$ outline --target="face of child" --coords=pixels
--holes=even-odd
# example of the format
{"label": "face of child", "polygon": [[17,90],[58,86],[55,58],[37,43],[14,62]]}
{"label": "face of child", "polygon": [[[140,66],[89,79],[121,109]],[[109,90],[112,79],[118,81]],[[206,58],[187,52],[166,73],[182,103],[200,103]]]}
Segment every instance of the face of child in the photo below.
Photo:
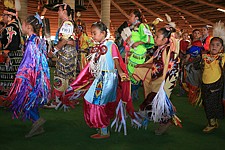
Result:
{"label": "face of child", "polygon": [[92,37],[94,41],[98,42],[102,42],[105,38],[105,32],[100,30],[100,29],[96,27],[92,27],[91,30]]}
{"label": "face of child", "polygon": [[195,31],[193,34],[193,38],[196,39],[200,39],[201,36],[200,31]]}
{"label": "face of child", "polygon": [[182,36],[183,40],[188,40],[188,33],[184,33]]}
{"label": "face of child", "polygon": [[134,13],[131,13],[129,17],[129,23],[132,24],[136,22],[137,18],[137,16],[136,18]]}
{"label": "face of child", "polygon": [[22,26],[22,33],[24,34],[28,34],[28,26],[25,21],[23,21]]}
{"label": "face of child", "polygon": [[203,37],[204,35],[208,35],[208,29],[204,27],[202,29],[202,33]]}
{"label": "face of child", "polygon": [[223,49],[222,43],[217,39],[213,39],[215,40],[211,41],[210,46],[210,53],[213,55],[215,55],[221,52]]}
{"label": "face of child", "polygon": [[166,43],[168,39],[163,37],[165,36],[162,34],[162,31],[158,31],[158,33],[157,31],[154,38],[155,42],[156,47],[157,46],[161,46],[165,44],[166,44]]}

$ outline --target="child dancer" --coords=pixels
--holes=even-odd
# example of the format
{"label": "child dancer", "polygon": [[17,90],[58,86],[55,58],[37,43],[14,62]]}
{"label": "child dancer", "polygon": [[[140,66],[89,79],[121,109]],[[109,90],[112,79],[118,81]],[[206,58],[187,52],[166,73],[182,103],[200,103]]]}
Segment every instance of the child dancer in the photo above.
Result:
{"label": "child dancer", "polygon": [[117,74],[119,74],[120,78],[126,80],[128,79],[126,75],[123,71],[120,66],[119,60],[120,55],[118,49],[115,44],[111,41],[106,39],[107,34],[107,29],[106,25],[101,22],[97,22],[92,25],[91,30],[92,36],[95,41],[100,43],[99,46],[92,50],[91,52],[96,52],[92,56],[90,63],[90,70],[95,78],[92,84],[87,92],[84,97],[85,98],[84,111],[85,120],[90,127],[100,128],[100,132],[91,136],[91,138],[97,139],[102,138],[109,138],[109,132],[107,128],[110,123],[110,119],[113,117],[110,111],[115,106],[114,102],[116,102],[116,97],[118,82],[118,78]]}
{"label": "child dancer", "polygon": [[179,92],[177,95],[178,96],[183,96],[181,95],[185,94],[185,92],[183,88],[187,87],[185,86],[186,84],[184,81],[184,66],[183,62],[186,56],[186,52],[190,43],[189,39],[188,41],[189,36],[188,38],[188,34],[187,32],[183,32],[182,35],[182,40],[180,42],[180,49],[179,53],[180,63],[179,80],[180,87]]}
{"label": "child dancer", "polygon": [[223,91],[224,77],[224,69],[225,55],[223,52],[223,41],[221,38],[217,37],[213,37],[210,42],[210,47],[209,45],[210,53],[208,54],[203,54],[202,59],[203,57],[203,61],[202,88],[202,96],[205,113],[208,120],[208,125],[202,131],[207,133],[213,130],[218,127],[218,119],[220,119],[224,118],[224,109],[222,101]]}
{"label": "child dancer", "polygon": [[132,74],[134,73],[134,69],[136,65],[141,64],[143,64],[145,61],[147,49],[152,48],[154,45],[154,41],[152,33],[151,33],[148,25],[144,23],[142,23],[142,15],[140,11],[138,10],[133,10],[130,14],[129,19],[131,34],[130,38],[127,39],[130,39],[125,42],[129,43],[129,46],[130,48],[128,54],[129,55],[127,68],[128,70],[132,85],[132,94],[134,99],[138,99],[138,92],[139,82],[138,82],[133,78]]}
{"label": "child dancer", "polygon": [[200,40],[200,36],[201,36],[200,32],[197,28],[192,31],[193,39],[191,43],[191,44],[186,52],[186,57],[184,61],[185,66],[184,66],[186,74],[186,82],[188,89],[188,98],[190,103],[195,105],[199,103],[200,97],[200,93],[201,75],[201,69],[200,65],[201,59],[201,53],[203,49],[203,46]]}
{"label": "child dancer", "polygon": [[13,118],[19,118],[31,120],[33,124],[32,128],[29,133],[24,136],[28,138],[36,135],[40,134],[44,132],[42,125],[46,122],[44,119],[40,117],[39,113],[38,108],[46,103],[48,98],[50,95],[50,76],[49,69],[46,57],[46,46],[45,41],[40,39],[38,35],[42,24],[41,17],[37,13],[36,15],[27,17],[25,21],[23,22],[22,27],[22,32],[29,36],[25,44],[25,50],[23,58],[21,63],[18,69],[16,77],[10,91],[9,96],[5,99],[11,102],[11,107],[13,114]]}
{"label": "child dancer", "polygon": [[[163,87],[168,98],[170,97],[170,95],[178,77],[178,69],[179,59],[178,55],[179,51],[179,44],[178,40],[175,39],[170,37],[172,32],[173,32],[173,28],[166,27],[168,28],[163,28],[159,29],[155,36],[154,41],[155,39],[155,43],[158,47],[151,59],[144,64],[140,64],[136,66],[134,77],[137,80],[141,80],[144,82],[144,86],[148,84],[148,88],[146,91],[146,96],[144,101],[140,106],[140,110],[139,114],[144,115],[142,114],[147,112],[148,115],[143,117],[151,118],[152,113],[149,112],[151,112],[153,108],[152,104],[153,100],[156,96],[159,91],[161,86],[164,81],[166,83]],[[155,131],[155,135],[160,135],[167,131],[168,128],[171,124],[170,118],[172,117],[170,115],[167,119],[163,118],[159,118],[160,126]],[[174,109],[172,105],[170,105],[170,110]],[[158,95],[163,98],[163,93],[162,95]],[[145,73],[142,72],[143,71],[145,71]],[[143,73],[137,73],[141,72]]]}
{"label": "child dancer", "polygon": [[91,27],[91,31],[93,39],[98,44],[90,50],[90,55],[91,59],[87,66],[83,69],[76,79],[69,87],[65,92],[63,99],[75,99],[80,96],[81,92],[85,90],[86,91],[81,94],[85,93],[84,98],[84,116],[85,120],[89,127],[96,128],[100,129],[98,133],[91,136],[91,138],[98,139],[107,138],[110,136],[107,128],[110,123],[110,119],[113,118],[116,111],[116,105],[120,106],[120,99],[126,102],[126,110],[133,120],[135,119],[134,110],[130,93],[130,84],[126,67],[119,53],[119,51],[115,43],[107,38],[108,34],[106,25],[101,22],[95,22]]}

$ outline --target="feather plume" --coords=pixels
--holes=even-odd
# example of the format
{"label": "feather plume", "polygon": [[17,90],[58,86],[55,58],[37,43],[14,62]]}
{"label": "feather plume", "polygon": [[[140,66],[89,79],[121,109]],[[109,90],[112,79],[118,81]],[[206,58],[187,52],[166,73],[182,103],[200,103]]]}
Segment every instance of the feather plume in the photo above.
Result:
{"label": "feather plume", "polygon": [[20,11],[21,9],[21,5],[20,0],[15,0],[15,7],[16,11]]}
{"label": "feather plume", "polygon": [[171,22],[171,17],[166,13],[165,15],[168,22]]}
{"label": "feather plume", "polygon": [[174,28],[175,30],[176,26],[175,22],[172,22],[172,20],[170,16],[166,13],[165,15],[169,26]]}
{"label": "feather plume", "polygon": [[213,37],[218,37],[222,39],[223,41],[224,46],[225,44],[225,27],[223,22],[220,21],[216,23],[213,29]]}
{"label": "feather plume", "polygon": [[152,23],[153,25],[157,25],[159,23],[159,19],[157,17]]}
{"label": "feather plume", "polygon": [[210,25],[206,25],[207,28],[212,28],[212,26]]}

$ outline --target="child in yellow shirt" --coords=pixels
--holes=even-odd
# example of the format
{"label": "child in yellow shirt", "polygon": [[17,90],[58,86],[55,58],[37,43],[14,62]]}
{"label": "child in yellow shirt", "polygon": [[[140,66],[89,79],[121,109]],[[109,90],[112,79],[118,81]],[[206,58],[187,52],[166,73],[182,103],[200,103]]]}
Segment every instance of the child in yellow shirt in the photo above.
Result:
{"label": "child in yellow shirt", "polygon": [[203,103],[207,119],[208,119],[208,125],[202,131],[207,133],[213,130],[218,127],[218,119],[223,119],[224,117],[223,95],[223,91],[224,91],[223,87],[224,81],[223,75],[224,71],[225,53],[223,53],[223,41],[222,39],[218,37],[214,37],[210,42],[210,46],[209,48],[210,50],[209,54],[204,54],[202,55],[203,63],[202,86],[202,95]]}

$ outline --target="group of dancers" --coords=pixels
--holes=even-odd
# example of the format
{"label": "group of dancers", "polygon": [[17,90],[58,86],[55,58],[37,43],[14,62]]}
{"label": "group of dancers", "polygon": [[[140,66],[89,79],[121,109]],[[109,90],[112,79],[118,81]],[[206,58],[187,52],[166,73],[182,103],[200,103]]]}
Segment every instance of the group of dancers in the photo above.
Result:
{"label": "group of dancers", "polygon": [[[116,124],[124,127],[124,131],[126,135],[126,113],[130,116],[133,125],[138,127],[147,126],[149,121],[159,122],[159,125],[155,131],[155,135],[160,135],[166,132],[169,127],[173,124],[181,127],[181,121],[176,115],[176,108],[169,99],[172,91],[175,86],[181,71],[186,70],[185,82],[189,90],[188,93],[201,91],[206,116],[209,121],[207,127],[202,130],[205,132],[209,132],[218,127],[218,119],[224,118],[223,94],[224,86],[223,68],[224,66],[223,39],[218,36],[212,38],[208,43],[208,49],[204,48],[200,39],[199,30],[194,30],[192,34],[193,38],[191,44],[183,42],[176,38],[175,33],[175,27],[170,18],[167,25],[153,34],[147,24],[142,22],[142,16],[140,10],[133,10],[130,14],[129,20],[126,25],[121,31],[121,36],[124,32],[131,34],[127,37],[121,37],[123,41],[123,45],[126,55],[125,61],[121,56],[118,46],[109,38],[110,33],[106,26],[103,22],[96,22],[91,25],[91,30],[92,40],[85,33],[85,27],[82,23],[78,21],[76,27],[73,18],[74,11],[68,4],[63,3],[52,6],[57,9],[58,15],[62,22],[57,32],[54,42],[54,46],[51,51],[47,53],[46,41],[38,36],[40,29],[43,25],[41,18],[38,14],[32,15],[26,18],[22,24],[22,34],[27,35],[26,41],[24,45],[23,56],[19,66],[13,83],[7,96],[2,96],[1,98],[13,112],[13,117],[32,121],[32,129],[24,136],[28,138],[45,132],[43,126],[46,120],[40,116],[38,109],[54,99],[56,106],[65,108],[74,107],[76,100],[81,97],[84,99],[84,119],[89,127],[98,129],[97,133],[89,136],[94,139],[101,139],[110,137],[109,127],[112,119],[115,118],[111,126]],[[141,84],[144,89],[144,100],[141,104],[139,110],[135,111],[132,101],[132,94]],[[9,49],[2,39],[1,41],[5,56],[5,72],[13,65],[12,58],[10,54],[16,52],[18,48]],[[53,89],[51,91],[50,79],[50,75],[47,58],[57,57],[54,75]],[[77,68],[78,54],[76,54],[79,49],[83,54],[79,74],[76,74]],[[5,10],[4,14],[9,20],[16,16],[15,12],[11,10]],[[156,47],[153,56],[146,61],[147,49]],[[4,30],[13,37],[21,34],[20,32],[12,33],[9,29],[10,21]],[[186,49],[180,50],[182,43]],[[198,79],[199,83],[190,82]],[[216,25],[225,28],[221,23]],[[199,77],[193,72],[198,71]]]}

